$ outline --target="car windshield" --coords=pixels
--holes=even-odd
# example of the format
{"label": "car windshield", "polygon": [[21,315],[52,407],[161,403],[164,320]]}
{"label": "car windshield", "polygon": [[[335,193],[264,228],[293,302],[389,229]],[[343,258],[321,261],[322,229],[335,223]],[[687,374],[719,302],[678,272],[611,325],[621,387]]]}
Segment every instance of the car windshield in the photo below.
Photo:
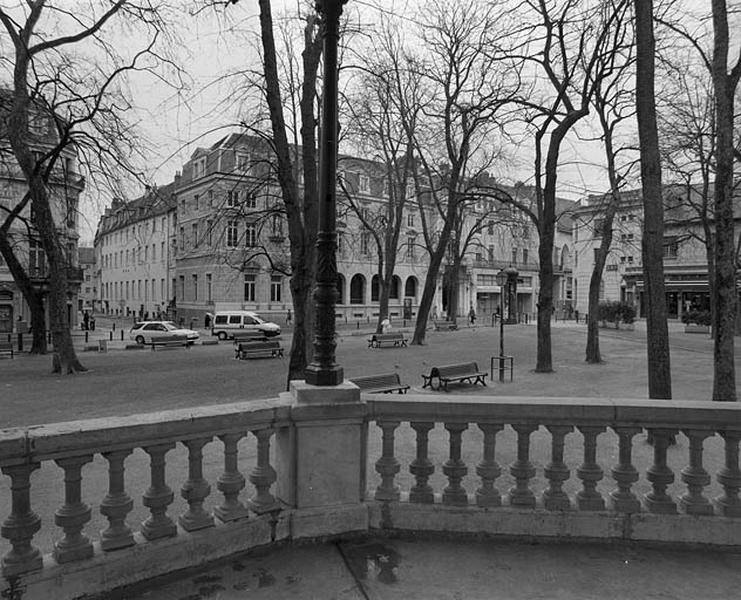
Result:
{"label": "car windshield", "polygon": [[172,331],[178,329],[172,322],[163,322],[164,327],[169,331]]}
{"label": "car windshield", "polygon": [[265,322],[262,318],[257,315],[253,315],[253,317],[256,322],[256,323],[261,324],[265,323]]}

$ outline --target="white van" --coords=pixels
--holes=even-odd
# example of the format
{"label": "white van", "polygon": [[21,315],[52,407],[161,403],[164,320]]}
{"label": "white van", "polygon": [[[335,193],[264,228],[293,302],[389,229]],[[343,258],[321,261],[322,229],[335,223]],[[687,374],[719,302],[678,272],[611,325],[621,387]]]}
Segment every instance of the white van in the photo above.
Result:
{"label": "white van", "polygon": [[221,340],[225,340],[233,336],[235,331],[244,330],[260,331],[267,337],[280,335],[281,331],[280,326],[274,323],[265,321],[256,313],[249,311],[234,310],[236,311],[219,311],[215,313],[211,330],[212,334],[216,336]]}

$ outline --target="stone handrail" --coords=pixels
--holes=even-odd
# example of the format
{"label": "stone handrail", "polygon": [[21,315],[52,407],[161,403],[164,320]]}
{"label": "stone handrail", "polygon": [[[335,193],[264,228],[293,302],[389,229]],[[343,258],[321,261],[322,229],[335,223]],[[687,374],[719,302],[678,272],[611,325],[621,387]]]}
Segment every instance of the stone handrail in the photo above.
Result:
{"label": "stone handrail", "polygon": [[[634,400],[362,394],[349,383],[332,390],[307,386],[277,399],[0,431],[0,469],[10,480],[10,499],[0,497],[0,506],[10,508],[0,531],[10,547],[3,556],[0,596],[72,598],[97,593],[277,541],[384,529],[539,536],[565,536],[741,545],[741,475],[738,452],[741,435],[741,404]],[[96,539],[89,538],[92,507],[83,501],[83,467],[97,455],[106,459],[108,488],[104,497],[84,499],[97,505],[109,523]],[[137,532],[126,522],[135,502],[127,489],[125,461],[134,450],[148,454],[148,486],[140,502],[150,513]],[[63,472],[65,482],[53,514],[35,498],[31,474],[46,463],[55,463]],[[167,453],[179,443],[187,450],[187,472],[177,472],[187,507],[175,520],[167,514],[175,497],[165,475],[174,466]],[[215,483],[221,495],[209,509],[210,484],[204,471],[204,453],[216,449],[224,466]],[[667,462],[673,436],[689,439],[679,470],[683,493],[673,495],[675,472]],[[646,430],[653,436],[651,463],[642,474],[634,463],[635,437]],[[722,467],[709,474],[703,466],[704,440],[720,439]],[[45,555],[34,540],[43,522],[58,527],[58,539]],[[407,435],[416,451],[403,472],[394,444]],[[437,465],[428,438],[444,430],[446,460]],[[238,442],[247,435],[256,443],[254,460],[239,455]],[[563,448],[575,440],[582,464],[567,466]],[[366,461],[374,465],[379,480],[367,494]],[[713,475],[722,490],[712,501],[705,493]],[[651,486],[646,494],[637,493],[636,483],[643,474]],[[507,473],[496,461],[509,453],[512,457]],[[248,479],[254,489],[246,502],[240,499]],[[439,472],[448,483],[435,491]],[[575,492],[565,483],[570,479],[580,487]],[[500,489],[508,476],[512,484],[509,490]],[[540,442],[538,450],[530,443],[536,436]]]}

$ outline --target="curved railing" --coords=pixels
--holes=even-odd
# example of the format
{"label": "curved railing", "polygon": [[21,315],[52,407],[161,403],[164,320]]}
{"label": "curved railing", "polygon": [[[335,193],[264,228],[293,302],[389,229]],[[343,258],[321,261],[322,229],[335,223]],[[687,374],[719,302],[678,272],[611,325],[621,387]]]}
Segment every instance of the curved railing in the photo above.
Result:
{"label": "curved railing", "polygon": [[[82,421],[0,431],[0,468],[6,476],[0,489],[0,509],[8,513],[2,525],[2,597],[31,598],[45,596],[63,599],[109,590],[277,541],[388,529],[547,537],[562,536],[741,545],[741,472],[737,453],[741,436],[741,407],[734,403],[631,400],[374,395],[359,396],[356,389],[347,385],[334,396],[321,387],[306,402],[294,393],[276,399],[101,420]],[[180,499],[174,497],[174,477],[179,484]],[[369,461],[376,472],[365,473]]]}

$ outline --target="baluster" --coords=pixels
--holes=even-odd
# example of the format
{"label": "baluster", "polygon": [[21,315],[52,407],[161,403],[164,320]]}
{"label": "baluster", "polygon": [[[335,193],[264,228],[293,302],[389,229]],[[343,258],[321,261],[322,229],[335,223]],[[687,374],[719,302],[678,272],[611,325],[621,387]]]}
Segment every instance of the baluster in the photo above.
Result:
{"label": "baluster", "polygon": [[41,518],[31,509],[30,488],[30,476],[32,472],[40,467],[39,462],[19,465],[2,467],[2,472],[11,478],[11,513],[3,523],[0,532],[3,538],[8,539],[12,547],[2,559],[2,573],[5,578],[41,569],[43,565],[40,550],[31,544],[34,536],[41,528]]}
{"label": "baluster", "polygon": [[382,454],[375,464],[376,471],[381,477],[381,483],[377,487],[374,496],[376,500],[389,501],[398,500],[400,497],[400,491],[398,486],[394,484],[395,476],[400,472],[400,465],[394,454],[394,431],[399,425],[400,421],[377,421],[377,425],[382,429]]}
{"label": "baluster", "polygon": [[741,501],[739,498],[739,491],[741,488],[741,471],[739,468],[739,442],[741,439],[741,432],[737,431],[725,431],[720,434],[724,438],[725,444],[725,467],[717,474],[717,479],[724,489],[724,493],[715,500],[721,514],[730,517],[741,517]]}
{"label": "baluster", "polygon": [[91,508],[81,500],[81,484],[82,478],[81,471],[83,466],[92,461],[92,455],[86,455],[59,459],[54,462],[64,471],[65,503],[55,512],[55,524],[63,529],[65,536],[54,545],[53,555],[58,564],[88,558],[93,555],[93,546],[89,538],[82,533],[83,526],[91,519]]}
{"label": "baluster", "polygon": [[510,473],[515,479],[515,485],[509,491],[509,501],[511,506],[535,507],[536,503],[536,499],[533,491],[529,487],[529,480],[535,476],[535,466],[529,461],[530,445],[530,434],[538,429],[537,425],[514,424],[512,427],[516,432],[518,437],[517,444],[517,459],[510,467]]}
{"label": "baluster", "polygon": [[469,471],[465,464],[461,459],[462,432],[468,429],[468,424],[464,423],[446,423],[445,428],[449,433],[449,460],[445,462],[442,468],[443,472],[448,478],[449,484],[444,488],[442,498],[443,504],[460,506],[467,505],[468,501],[467,495],[465,490],[460,483]]}
{"label": "baluster", "polygon": [[203,507],[204,500],[210,495],[211,488],[208,482],[204,479],[202,467],[203,447],[213,439],[211,437],[188,440],[182,443],[189,449],[189,474],[188,479],[181,488],[181,496],[187,501],[189,506],[187,511],[179,517],[178,522],[186,531],[193,531],[214,526],[214,521],[212,515],[206,512]]}
{"label": "baluster", "polygon": [[249,506],[252,511],[258,514],[264,513],[279,508],[279,504],[275,498],[270,492],[270,488],[277,478],[276,473],[270,463],[270,439],[273,434],[273,429],[261,429],[253,432],[257,439],[257,463],[249,477],[250,482],[254,485],[256,493],[249,501]]}
{"label": "baluster", "polygon": [[545,475],[549,482],[549,486],[543,493],[543,503],[545,508],[549,510],[568,510],[572,507],[569,497],[562,489],[563,483],[570,478],[570,470],[563,461],[565,436],[574,430],[572,426],[551,425],[546,427],[551,434],[552,438],[551,462],[545,467],[544,471]]}
{"label": "baluster", "polygon": [[124,461],[132,452],[131,448],[103,453],[109,464],[109,489],[108,493],[101,502],[100,511],[109,520],[109,527],[101,532],[101,547],[105,552],[126,547],[136,544],[132,532],[125,522],[127,514],[133,509],[133,499],[125,492],[124,471]]}
{"label": "baluster", "polygon": [[176,446],[173,442],[168,443],[145,447],[144,449],[150,456],[150,470],[151,484],[143,496],[143,504],[150,509],[151,515],[143,522],[141,532],[147,540],[152,540],[177,535],[177,527],[173,520],[166,514],[167,507],[173,502],[174,496],[173,492],[165,481],[165,454]]}
{"label": "baluster", "polygon": [[238,450],[237,446],[240,439],[244,437],[244,432],[223,434],[219,436],[224,445],[224,471],[217,480],[217,487],[224,496],[223,504],[214,509],[214,513],[222,522],[226,522],[248,517],[248,510],[239,499],[239,494],[246,484],[246,480],[238,469]]}
{"label": "baluster", "polygon": [[484,434],[484,444],[482,461],[477,465],[476,470],[477,475],[481,478],[481,485],[476,492],[476,504],[480,507],[496,507],[501,506],[501,496],[498,490],[495,486],[495,481],[501,474],[501,466],[495,461],[496,434],[503,429],[503,425],[491,423],[479,423],[478,426]]}
{"label": "baluster", "polygon": [[596,441],[599,434],[605,431],[606,427],[596,426],[582,426],[578,427],[584,438],[584,463],[577,468],[577,475],[582,482],[582,489],[576,495],[578,510],[604,510],[605,504],[603,497],[596,489],[597,483],[602,479],[604,474],[602,468],[596,463]]}
{"label": "baluster", "polygon": [[664,429],[651,429],[650,432],[653,437],[654,449],[654,463],[647,471],[647,478],[652,484],[653,490],[644,496],[647,508],[654,513],[673,514],[677,512],[676,504],[666,492],[666,487],[674,481],[674,475],[667,465],[667,449],[671,441],[676,434],[676,430]]}
{"label": "baluster", "polygon": [[411,488],[409,496],[410,502],[417,503],[434,503],[434,497],[433,489],[428,482],[429,477],[434,473],[434,467],[428,456],[428,435],[430,430],[434,428],[434,422],[413,422],[409,424],[416,433],[416,458],[410,463],[409,470],[415,477],[415,485]]}
{"label": "baluster", "polygon": [[619,438],[619,464],[610,471],[617,484],[617,489],[610,494],[612,501],[612,508],[616,511],[628,513],[638,513],[641,509],[640,502],[631,489],[632,485],[640,478],[638,472],[632,464],[632,438],[643,430],[636,427],[613,427]]}
{"label": "baluster", "polygon": [[682,481],[687,484],[688,490],[680,499],[680,505],[685,513],[699,515],[710,515],[714,514],[713,506],[703,494],[703,488],[710,483],[710,476],[703,467],[703,441],[714,433],[710,431],[688,429],[682,431],[689,438],[689,465],[681,471]]}

